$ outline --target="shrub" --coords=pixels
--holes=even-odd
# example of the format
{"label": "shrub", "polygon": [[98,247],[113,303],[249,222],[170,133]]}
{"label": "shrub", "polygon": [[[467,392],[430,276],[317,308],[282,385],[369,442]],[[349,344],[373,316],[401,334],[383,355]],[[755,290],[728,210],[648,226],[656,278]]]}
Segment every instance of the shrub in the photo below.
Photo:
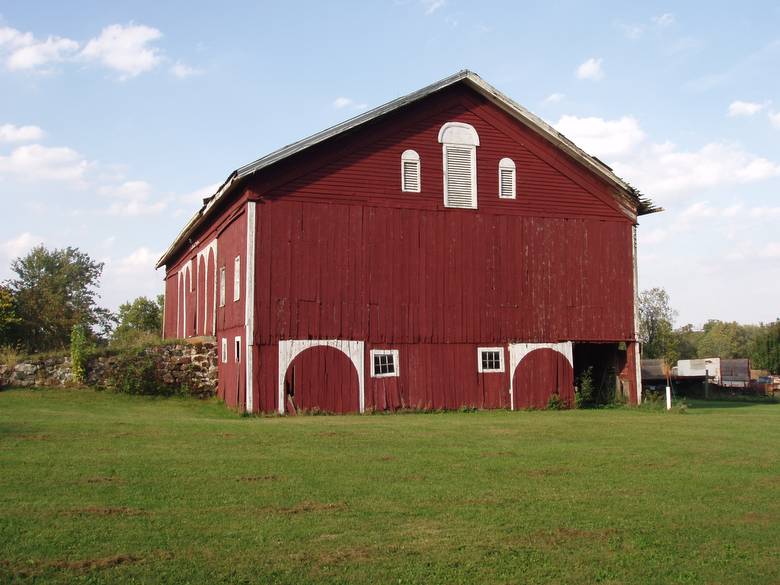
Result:
{"label": "shrub", "polygon": [[10,345],[0,347],[0,364],[4,364],[10,368],[13,368],[18,364],[20,355],[16,348]]}
{"label": "shrub", "polygon": [[84,383],[85,379],[85,356],[87,349],[87,339],[86,330],[83,325],[73,325],[71,332],[70,347],[72,380],[77,383]]}
{"label": "shrub", "polygon": [[547,406],[547,410],[563,410],[566,406],[558,393],[553,393],[549,398]]}
{"label": "shrub", "polygon": [[169,396],[181,394],[186,394],[186,389],[165,384],[159,378],[157,374],[157,365],[154,357],[141,350],[136,349],[118,353],[115,358],[115,362],[108,380],[110,387],[116,392],[134,395],[150,395]]}
{"label": "shrub", "polygon": [[575,393],[575,406],[579,408],[586,404],[592,403],[594,387],[592,376],[592,366],[590,366],[580,374],[577,381],[577,385]]}

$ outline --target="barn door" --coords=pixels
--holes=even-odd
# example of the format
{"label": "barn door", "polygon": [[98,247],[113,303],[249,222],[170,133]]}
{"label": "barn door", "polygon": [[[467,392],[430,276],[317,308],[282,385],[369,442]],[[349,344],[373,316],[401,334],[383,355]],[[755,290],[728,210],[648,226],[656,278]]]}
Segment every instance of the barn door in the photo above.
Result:
{"label": "barn door", "polygon": [[548,348],[540,348],[532,351],[524,356],[516,367],[512,383],[515,409],[532,408],[546,408],[552,395],[557,394],[563,402],[569,406],[573,404],[574,393],[573,378],[573,370],[568,358],[558,351]]}
{"label": "barn door", "polygon": [[360,407],[360,386],[357,372],[350,358],[342,351],[333,347],[323,346],[316,346],[303,351],[294,358],[287,369],[284,380],[286,411],[291,413],[297,411],[319,411],[337,413],[358,412]]}

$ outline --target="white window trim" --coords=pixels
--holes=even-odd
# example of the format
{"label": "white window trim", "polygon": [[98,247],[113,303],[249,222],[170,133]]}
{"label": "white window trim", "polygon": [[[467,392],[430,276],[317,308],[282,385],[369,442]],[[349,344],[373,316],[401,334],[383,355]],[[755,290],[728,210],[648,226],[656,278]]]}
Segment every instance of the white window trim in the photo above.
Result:
{"label": "white window trim", "polygon": [[[438,137],[439,142],[442,143],[443,173],[444,206],[449,208],[472,209],[478,209],[477,169],[476,156],[476,147],[480,145],[479,137],[474,127],[469,124],[458,122],[447,122],[441,127]],[[465,148],[469,150],[471,173],[471,204],[467,207],[450,205],[447,181],[448,176],[447,161],[447,147]]]}
{"label": "white window trim", "polygon": [[[503,347],[478,347],[477,354],[478,373],[500,373],[505,371],[505,364],[504,351]],[[485,352],[499,352],[499,369],[494,369],[484,370],[482,366],[482,354]]]}
{"label": "white window trim", "polygon": [[228,352],[227,343],[227,338],[222,337],[224,338],[221,338],[221,362],[223,363],[227,363]]}
{"label": "white window trim", "polygon": [[[399,358],[399,350],[395,349],[389,350],[370,350],[370,358],[371,378],[397,377],[400,375]],[[393,373],[376,374],[374,368],[374,357],[380,355],[390,355],[393,357],[394,371]]]}
{"label": "white window trim", "polygon": [[233,301],[236,302],[240,300],[241,271],[241,260],[240,256],[236,256],[234,260],[234,290]]}
{"label": "white window trim", "polygon": [[224,307],[226,303],[226,267],[222,266],[219,270],[219,307]]}
{"label": "white window trim", "polygon": [[[499,198],[506,199],[516,199],[516,166],[513,160],[505,157],[499,162],[498,171],[498,190]],[[511,195],[504,195],[502,192],[502,170],[511,170]]]}
{"label": "white window trim", "polygon": [[[410,149],[403,152],[401,156],[401,164],[400,168],[401,174],[401,188],[402,192],[406,192],[421,193],[421,164],[419,154],[415,151]],[[416,163],[416,175],[417,189],[412,189],[408,188],[405,179],[405,171],[404,167],[406,162],[412,162]]]}
{"label": "white window trim", "polygon": [[234,339],[234,359],[235,363],[241,363],[241,337],[237,335]]}

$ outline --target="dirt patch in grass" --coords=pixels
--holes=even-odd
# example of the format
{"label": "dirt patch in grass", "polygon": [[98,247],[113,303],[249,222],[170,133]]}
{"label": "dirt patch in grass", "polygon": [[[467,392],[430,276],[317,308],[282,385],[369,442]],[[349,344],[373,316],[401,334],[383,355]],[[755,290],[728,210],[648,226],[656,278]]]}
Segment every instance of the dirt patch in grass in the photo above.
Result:
{"label": "dirt patch in grass", "polygon": [[338,436],[339,434],[338,432],[332,431],[323,431],[325,432],[320,432],[314,433],[315,436],[322,437],[329,437]]}
{"label": "dirt patch in grass", "polygon": [[617,534],[617,530],[613,529],[587,530],[564,527],[560,527],[551,531],[538,531],[528,535],[528,540],[532,545],[550,549],[559,547],[562,543],[566,543],[570,544],[579,541],[586,541],[592,543],[602,543],[607,542],[609,538]]}
{"label": "dirt patch in grass", "polygon": [[778,523],[776,518],[769,514],[764,514],[756,512],[748,512],[739,518],[739,522],[745,524],[764,527],[776,526]]}
{"label": "dirt patch in grass", "polygon": [[564,475],[571,472],[572,470],[568,468],[560,467],[554,467],[550,468],[545,468],[525,470],[524,474],[529,477],[548,477],[559,476]]}
{"label": "dirt patch in grass", "polygon": [[51,435],[46,434],[22,433],[13,434],[7,435],[7,438],[11,439],[31,441],[47,441],[51,440]]}
{"label": "dirt patch in grass", "polygon": [[34,578],[52,570],[66,571],[78,574],[85,574],[97,570],[103,570],[127,564],[138,563],[144,561],[144,557],[128,554],[123,554],[104,557],[75,560],[31,561],[27,563],[13,563],[6,561],[0,561],[0,566],[12,574],[14,578]]}
{"label": "dirt patch in grass", "polygon": [[75,509],[63,512],[62,515],[69,516],[98,516],[102,517],[113,516],[138,516],[147,515],[148,511],[125,507],[89,507],[85,508]]}
{"label": "dirt patch in grass", "polygon": [[255,482],[263,482],[278,481],[280,478],[276,475],[267,475],[263,476],[246,476],[238,478],[237,481],[250,483]]}
{"label": "dirt patch in grass", "polygon": [[275,507],[269,506],[260,508],[261,511],[286,515],[294,515],[308,513],[321,512],[346,511],[348,506],[344,503],[328,503],[309,501],[303,501],[293,506],[287,507]]}
{"label": "dirt patch in grass", "polygon": [[384,455],[379,458],[380,461],[386,461],[384,462],[390,461],[394,461],[398,459],[396,456],[388,455]]}
{"label": "dirt patch in grass", "polygon": [[79,483],[94,485],[97,484],[107,484],[122,485],[126,482],[123,479],[117,476],[96,476],[82,479]]}

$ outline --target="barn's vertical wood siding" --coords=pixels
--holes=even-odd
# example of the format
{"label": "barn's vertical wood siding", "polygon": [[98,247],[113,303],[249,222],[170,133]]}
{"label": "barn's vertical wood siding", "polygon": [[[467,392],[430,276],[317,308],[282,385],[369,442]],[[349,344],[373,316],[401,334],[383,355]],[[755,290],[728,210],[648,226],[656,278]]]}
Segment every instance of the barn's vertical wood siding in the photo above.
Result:
{"label": "barn's vertical wood siding", "polygon": [[[355,131],[285,160],[253,177],[233,205],[234,211],[247,198],[257,201],[253,368],[255,410],[277,410],[278,341],[288,339],[340,339],[365,341],[365,407],[377,409],[407,407],[454,408],[465,404],[482,407],[509,407],[510,372],[477,373],[477,346],[507,346],[508,342],[629,341],[634,339],[632,237],[633,217],[619,204],[607,184],[469,89],[455,86]],[[477,129],[481,146],[477,147],[478,210],[456,210],[443,207],[442,148],[437,139],[439,128],[447,121],[464,121]],[[200,232],[219,231],[219,266],[227,266],[227,304],[232,305],[232,258],[246,249],[244,219],[229,221],[229,208]],[[372,378],[369,354],[371,348],[399,349],[399,377]],[[401,192],[400,156],[408,148],[420,153],[421,193]],[[232,359],[233,337],[243,334],[243,297],[240,306],[217,311],[217,337],[228,337]],[[506,156],[516,164],[517,199],[498,198],[498,163]],[[220,366],[220,393],[230,405],[241,403],[231,394],[242,374]],[[166,311],[166,332],[170,326],[172,309]]]}

